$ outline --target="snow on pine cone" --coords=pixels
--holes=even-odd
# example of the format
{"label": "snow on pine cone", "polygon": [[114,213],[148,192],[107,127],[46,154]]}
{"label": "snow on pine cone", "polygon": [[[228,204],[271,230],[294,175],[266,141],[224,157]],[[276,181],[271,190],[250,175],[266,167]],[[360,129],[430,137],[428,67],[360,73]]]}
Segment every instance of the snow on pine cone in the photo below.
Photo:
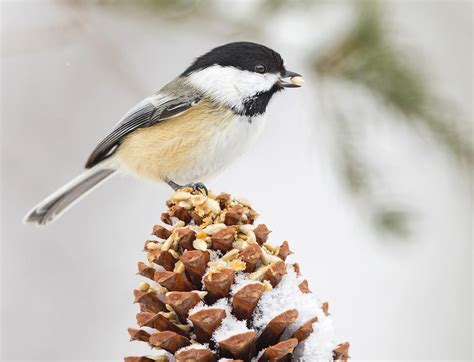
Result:
{"label": "snow on pine cone", "polygon": [[255,221],[258,215],[247,200],[224,193],[206,196],[189,188],[182,188],[167,201],[168,211],[161,215],[161,220],[170,227],[155,225],[152,234],[158,239],[146,241],[147,262],[138,262],[138,273],[151,281],[141,283],[134,292],[135,300],[141,307],[136,317],[139,329],[129,328],[131,340],[147,342],[156,352],[151,356],[126,357],[125,362],[182,361],[292,361],[347,360],[349,344],[344,343],[337,345],[334,340],[332,320],[328,312],[328,304],[320,302],[309,289],[307,280],[302,277],[297,263],[289,264],[285,261],[291,253],[287,241],[278,246],[268,243],[270,230],[263,224],[256,225]]}

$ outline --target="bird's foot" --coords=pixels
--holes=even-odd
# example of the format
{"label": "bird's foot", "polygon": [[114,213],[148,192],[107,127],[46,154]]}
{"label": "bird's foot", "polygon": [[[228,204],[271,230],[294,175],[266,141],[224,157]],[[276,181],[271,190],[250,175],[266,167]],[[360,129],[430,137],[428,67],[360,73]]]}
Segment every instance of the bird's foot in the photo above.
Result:
{"label": "bird's foot", "polygon": [[190,183],[184,186],[186,187],[190,187],[194,190],[202,193],[202,194],[207,196],[208,194],[208,190],[206,186],[201,182],[198,182],[194,183]]}
{"label": "bird's foot", "polygon": [[202,182],[190,183],[182,186],[169,179],[166,179],[165,182],[175,191],[185,187],[189,187],[196,191],[200,192],[205,195],[207,196],[208,194],[208,190],[207,188]]}

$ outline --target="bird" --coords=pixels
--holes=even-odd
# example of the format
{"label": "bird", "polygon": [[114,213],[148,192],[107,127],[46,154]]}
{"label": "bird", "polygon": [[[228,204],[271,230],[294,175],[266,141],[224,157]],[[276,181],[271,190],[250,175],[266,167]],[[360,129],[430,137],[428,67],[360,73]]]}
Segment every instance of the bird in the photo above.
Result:
{"label": "bird", "polygon": [[257,43],[240,41],[226,44],[216,47],[194,60],[185,71],[154,94],[145,98],[124,115],[108,135],[100,141],[85,163],[85,171],[35,206],[28,212],[23,221],[38,225],[45,225],[55,220],[83,197],[117,173],[130,173],[146,179],[165,182],[175,190],[188,186],[207,192],[207,188],[201,181],[218,173],[244,152],[260,135],[264,127],[267,106],[274,95],[284,89],[300,87],[304,81],[300,74],[287,70],[280,54],[266,46]]}

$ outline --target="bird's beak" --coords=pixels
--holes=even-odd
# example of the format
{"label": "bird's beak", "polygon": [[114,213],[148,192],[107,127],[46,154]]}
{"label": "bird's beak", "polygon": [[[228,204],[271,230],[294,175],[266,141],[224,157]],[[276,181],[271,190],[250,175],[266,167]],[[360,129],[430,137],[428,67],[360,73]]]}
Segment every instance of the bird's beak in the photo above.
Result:
{"label": "bird's beak", "polygon": [[278,83],[282,88],[293,88],[300,87],[303,85],[304,81],[301,75],[297,73],[290,71],[286,70],[282,75]]}

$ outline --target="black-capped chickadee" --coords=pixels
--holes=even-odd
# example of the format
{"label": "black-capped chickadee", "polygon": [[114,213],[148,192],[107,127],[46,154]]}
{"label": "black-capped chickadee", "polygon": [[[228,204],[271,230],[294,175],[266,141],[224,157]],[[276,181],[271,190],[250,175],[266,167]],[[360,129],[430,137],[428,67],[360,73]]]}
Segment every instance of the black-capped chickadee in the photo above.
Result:
{"label": "black-capped chickadee", "polygon": [[23,220],[28,223],[46,224],[54,220],[80,199],[119,170],[133,173],[141,177],[167,182],[175,191],[183,185],[203,187],[202,183],[194,183],[218,172],[244,151],[260,134],[264,126],[265,109],[273,95],[283,89],[302,86],[303,80],[299,74],[286,70],[283,60],[278,53],[262,45],[248,42],[235,42],[215,48],[200,57],[178,77],[166,85],[158,92],[146,98],[129,111],[106,137],[99,143],[86,162],[86,171],[51,195],[32,209]]}

